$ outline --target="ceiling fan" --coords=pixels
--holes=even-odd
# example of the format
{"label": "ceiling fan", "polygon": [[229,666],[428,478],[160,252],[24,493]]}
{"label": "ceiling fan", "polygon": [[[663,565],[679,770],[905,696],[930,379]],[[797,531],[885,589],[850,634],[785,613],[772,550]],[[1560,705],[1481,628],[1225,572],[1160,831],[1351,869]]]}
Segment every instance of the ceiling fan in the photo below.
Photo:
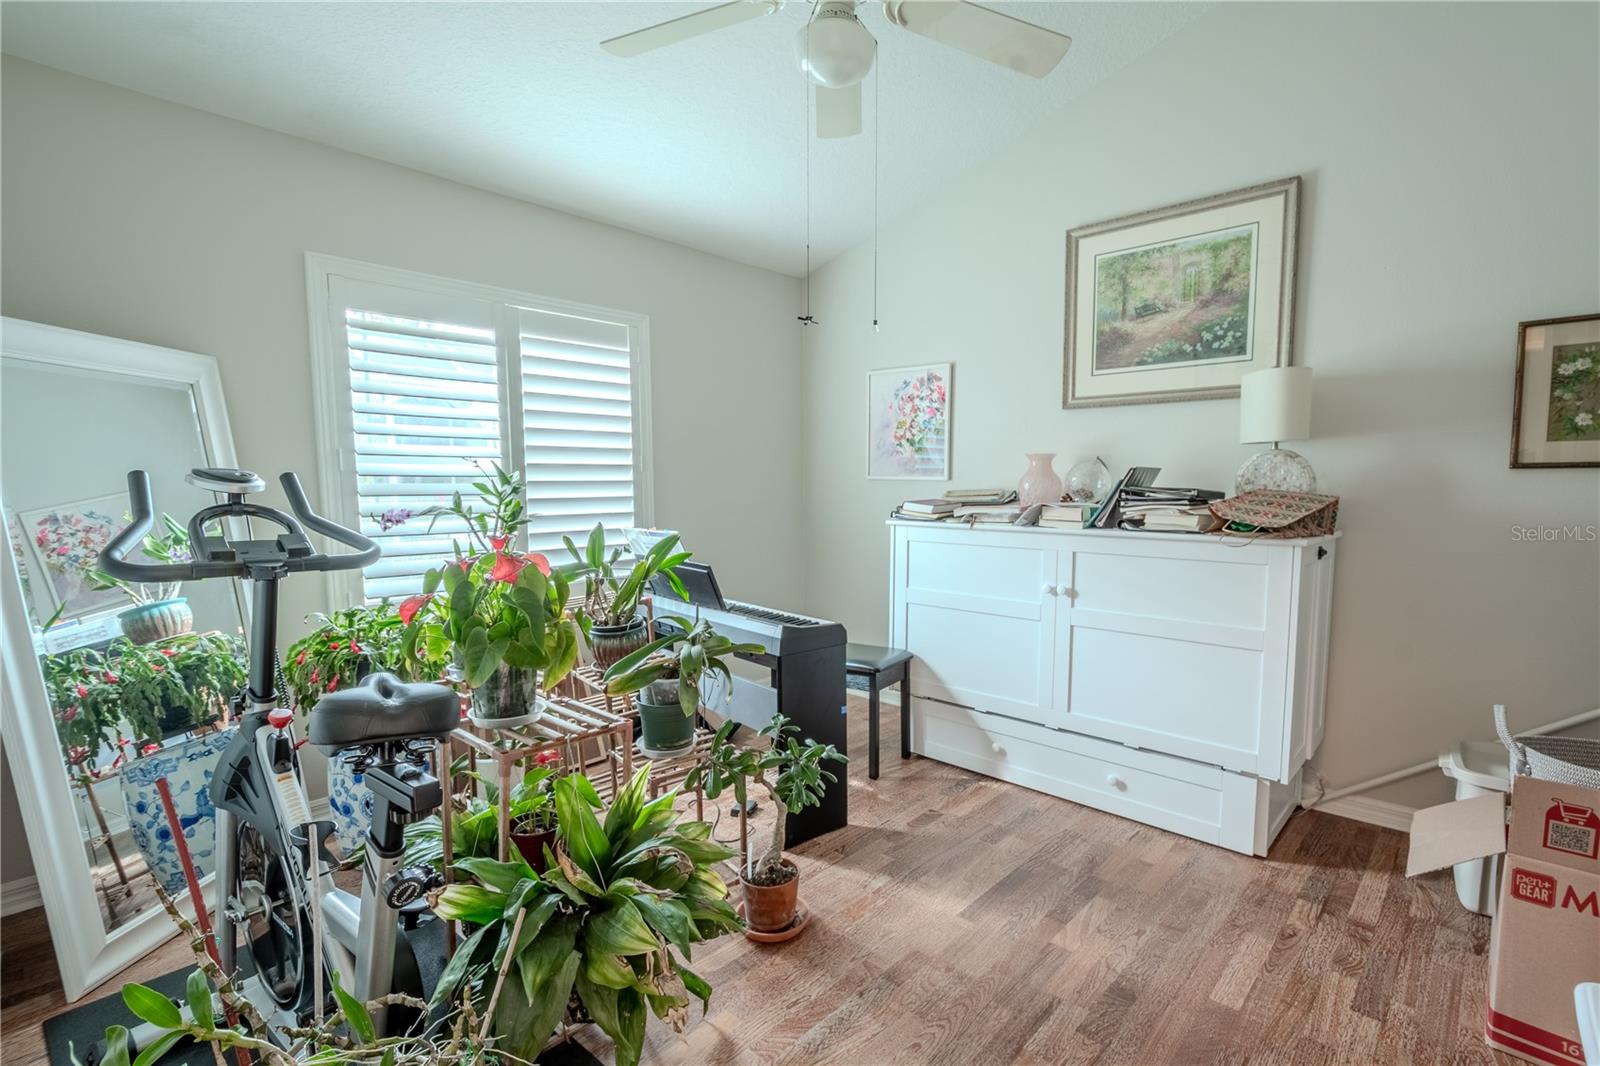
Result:
{"label": "ceiling fan", "polygon": [[[1039,79],[1056,67],[1072,43],[1070,37],[963,0],[880,0],[887,21],[904,29]],[[814,4],[812,15],[796,37],[795,48],[801,70],[816,86],[816,136],[824,138],[850,137],[861,132],[861,83],[874,64],[878,42],[857,17],[857,0],[824,0]],[[631,57],[778,11],[785,0],[736,0],[603,41],[602,47],[616,56]]]}

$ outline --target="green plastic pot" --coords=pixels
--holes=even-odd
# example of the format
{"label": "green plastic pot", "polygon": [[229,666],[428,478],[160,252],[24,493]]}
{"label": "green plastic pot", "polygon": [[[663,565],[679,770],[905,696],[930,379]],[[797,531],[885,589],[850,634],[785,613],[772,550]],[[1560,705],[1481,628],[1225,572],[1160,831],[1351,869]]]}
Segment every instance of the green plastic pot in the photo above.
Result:
{"label": "green plastic pot", "polygon": [[638,695],[638,708],[642,732],[640,746],[648,752],[666,754],[679,752],[692,746],[694,738],[695,715],[685,715],[680,704],[675,701],[669,704],[649,702],[647,691]]}

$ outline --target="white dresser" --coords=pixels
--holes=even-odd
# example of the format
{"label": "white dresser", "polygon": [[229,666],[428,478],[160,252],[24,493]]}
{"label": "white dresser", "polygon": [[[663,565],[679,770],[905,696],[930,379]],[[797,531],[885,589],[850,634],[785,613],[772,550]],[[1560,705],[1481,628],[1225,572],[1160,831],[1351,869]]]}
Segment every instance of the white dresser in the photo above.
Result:
{"label": "white dresser", "polygon": [[1245,853],[1263,855],[1300,798],[1300,770],[1322,739],[1328,633],[1336,539],[1256,540],[1113,531],[1065,531],[892,521],[891,644],[913,652],[911,749],[919,754]]}

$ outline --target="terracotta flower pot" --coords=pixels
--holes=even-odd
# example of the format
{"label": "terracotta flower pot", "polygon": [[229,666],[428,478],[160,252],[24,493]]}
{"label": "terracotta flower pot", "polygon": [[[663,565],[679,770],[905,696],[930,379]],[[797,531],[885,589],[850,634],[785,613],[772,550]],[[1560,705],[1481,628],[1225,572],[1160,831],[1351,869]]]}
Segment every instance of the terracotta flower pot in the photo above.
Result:
{"label": "terracotta flower pot", "polygon": [[741,884],[743,889],[744,915],[751,930],[760,933],[778,933],[790,928],[795,922],[798,904],[799,870],[789,859],[783,859],[782,866],[794,871],[794,876],[781,884],[769,886],[751,883],[741,874]]}

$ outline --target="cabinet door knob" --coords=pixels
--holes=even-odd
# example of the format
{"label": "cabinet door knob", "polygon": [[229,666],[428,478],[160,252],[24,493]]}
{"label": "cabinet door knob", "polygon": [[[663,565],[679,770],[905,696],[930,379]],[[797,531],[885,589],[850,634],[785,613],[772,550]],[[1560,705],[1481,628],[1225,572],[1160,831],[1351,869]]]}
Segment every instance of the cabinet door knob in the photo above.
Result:
{"label": "cabinet door knob", "polygon": [[1004,755],[1004,749],[999,743],[992,743],[991,748],[993,753],[999,755]]}
{"label": "cabinet door knob", "polygon": [[1055,585],[1050,584],[1046,584],[1041,588],[1044,595],[1055,595],[1057,594]]}
{"label": "cabinet door knob", "polygon": [[1113,789],[1121,790],[1125,789],[1126,785],[1124,781],[1116,773],[1108,773],[1106,776],[1106,784]]}
{"label": "cabinet door knob", "polygon": [[1056,587],[1056,595],[1061,596],[1070,596],[1072,591],[1071,587],[1066,585],[1061,585]]}

